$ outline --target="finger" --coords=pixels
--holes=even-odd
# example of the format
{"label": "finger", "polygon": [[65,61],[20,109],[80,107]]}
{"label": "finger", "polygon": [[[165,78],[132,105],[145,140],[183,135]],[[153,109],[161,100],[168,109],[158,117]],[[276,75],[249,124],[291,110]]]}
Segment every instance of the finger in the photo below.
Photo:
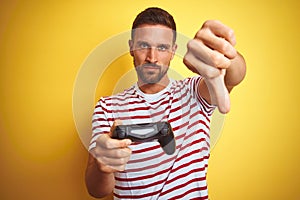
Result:
{"label": "finger", "polygon": [[201,41],[195,39],[188,42],[188,53],[192,53],[194,56],[195,57],[199,59],[203,62],[210,66],[212,66],[216,68],[221,68],[225,69],[229,67],[231,63],[230,59],[226,58],[224,55],[217,51],[211,49],[204,45]]}
{"label": "finger", "polygon": [[129,139],[117,140],[119,139],[112,139],[108,134],[104,134],[99,137],[98,137],[96,141],[96,145],[102,147],[100,148],[110,149],[123,148],[129,146],[131,144],[131,140]]}
{"label": "finger", "polygon": [[96,151],[96,156],[99,157],[103,156],[106,157],[116,159],[127,157],[130,157],[131,153],[131,149],[129,148],[121,148],[119,149],[101,149]]}
{"label": "finger", "polygon": [[95,160],[97,161],[99,170],[105,172],[110,173],[118,171],[124,171],[125,169],[125,167],[129,159],[110,159],[108,158],[102,157]]}
{"label": "finger", "polygon": [[117,165],[115,166],[111,165],[106,166],[109,167],[113,172],[124,171],[126,169],[126,165]]}
{"label": "finger", "polygon": [[237,52],[233,45],[231,44],[226,40],[222,37],[217,36],[209,29],[202,29],[204,30],[200,30],[195,38],[201,40],[205,45],[209,47],[213,50],[215,50],[219,52],[225,56],[230,59],[233,59],[237,54]]}
{"label": "finger", "polygon": [[211,30],[215,35],[223,38],[227,40],[231,45],[235,46],[236,44],[236,40],[235,35],[233,29],[232,29],[224,24],[217,20],[209,20],[204,23],[202,28],[207,28]]}
{"label": "finger", "polygon": [[123,171],[125,170],[125,166],[114,166],[106,165],[102,163],[99,163],[98,161],[98,169],[103,172],[108,173],[113,173],[119,171]]}
{"label": "finger", "polygon": [[130,156],[115,158],[103,156],[98,158],[98,162],[100,162],[107,165],[113,166],[122,165],[126,165],[130,158]]}
{"label": "finger", "polygon": [[185,56],[183,61],[186,66],[194,72],[201,75],[206,78],[210,79],[216,77],[220,75],[220,71],[219,69],[206,64],[198,58],[195,57],[194,54],[190,53],[187,53]]}

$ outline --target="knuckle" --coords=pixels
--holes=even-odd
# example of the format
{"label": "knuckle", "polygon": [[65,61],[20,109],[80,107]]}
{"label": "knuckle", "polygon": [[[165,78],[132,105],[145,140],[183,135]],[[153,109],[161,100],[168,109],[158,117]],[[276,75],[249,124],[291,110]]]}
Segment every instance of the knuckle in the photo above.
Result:
{"label": "knuckle", "polygon": [[126,169],[125,166],[126,165],[122,165],[118,167],[119,172],[120,171],[124,171]]}
{"label": "knuckle", "polygon": [[191,57],[190,53],[189,53],[185,54],[185,55],[183,59],[183,63],[187,65],[188,66],[190,66],[190,62],[188,61],[190,61],[190,57]]}
{"label": "knuckle", "polygon": [[114,145],[113,146],[113,142],[112,139],[108,139],[105,143],[105,147],[108,149],[112,149]]}
{"label": "knuckle", "polygon": [[233,29],[229,28],[228,33],[229,38],[230,37],[234,37],[235,35],[235,33]]}
{"label": "knuckle", "polygon": [[127,160],[124,158],[120,158],[119,160],[119,164],[122,165],[127,163]]}
{"label": "knuckle", "polygon": [[127,148],[128,155],[129,157],[132,153],[132,150],[129,148]]}
{"label": "knuckle", "polygon": [[229,67],[230,63],[230,60],[227,58],[222,54],[218,52],[215,51],[210,55],[211,59],[212,65],[217,68],[225,68],[225,69]]}
{"label": "knuckle", "polygon": [[225,53],[226,52],[230,51],[231,49],[230,45],[229,44],[225,42],[225,39],[224,42],[221,43],[220,46],[221,51]]}
{"label": "knuckle", "polygon": [[96,147],[105,148],[107,148],[108,147],[109,137],[107,134],[103,134],[99,136],[96,140]]}
{"label": "knuckle", "polygon": [[94,147],[92,154],[94,158],[100,157],[99,156],[101,153],[100,149],[97,147],[95,149]]}
{"label": "knuckle", "polygon": [[99,157],[97,158],[96,159],[97,163],[101,165],[101,166],[105,164],[106,164],[105,159],[104,157]]}
{"label": "knuckle", "polygon": [[183,63],[189,68],[190,67],[190,63],[189,63],[187,58],[186,55],[185,55],[183,59]]}
{"label": "knuckle", "polygon": [[218,24],[222,23],[218,20],[212,19],[208,20],[206,20],[203,24],[203,28],[208,28],[212,26],[214,24]]}
{"label": "knuckle", "polygon": [[123,154],[121,150],[116,150],[115,152],[115,156],[118,158],[122,159]]}
{"label": "knuckle", "polygon": [[195,66],[192,64],[191,59],[191,55],[186,55],[183,60],[183,62],[189,70],[190,70],[195,73],[199,72],[197,71]]}
{"label": "knuckle", "polygon": [[189,41],[188,41],[187,45],[187,49],[190,50],[194,49],[195,44],[195,40],[193,39]]}
{"label": "knuckle", "polygon": [[103,148],[101,146],[97,146],[94,148],[93,149],[91,152],[91,153],[95,159],[96,158],[97,158],[103,154]]}
{"label": "knuckle", "polygon": [[222,62],[222,59],[220,54],[214,51],[214,53],[213,51],[210,55],[212,64],[216,67],[220,67],[220,63]]}
{"label": "knuckle", "polygon": [[116,156],[122,159],[127,159],[128,156],[129,158],[131,154],[131,150],[129,149],[121,149],[117,151],[116,152]]}
{"label": "knuckle", "polygon": [[209,27],[211,23],[213,20],[206,20],[203,24],[203,28]]}
{"label": "knuckle", "polygon": [[231,61],[229,59],[225,59],[224,66],[225,69],[229,68],[230,64],[231,66]]}
{"label": "knuckle", "polygon": [[210,31],[208,26],[206,25],[204,26],[197,32],[195,37],[199,40],[203,41],[208,36]]}

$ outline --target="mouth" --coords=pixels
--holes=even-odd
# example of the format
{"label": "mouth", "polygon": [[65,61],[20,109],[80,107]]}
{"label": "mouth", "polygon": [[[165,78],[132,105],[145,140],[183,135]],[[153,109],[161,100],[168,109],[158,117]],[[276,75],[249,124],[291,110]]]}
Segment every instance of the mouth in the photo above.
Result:
{"label": "mouth", "polygon": [[152,70],[150,69],[156,70],[154,69],[158,69],[162,68],[158,65],[154,64],[146,64],[142,65],[142,68],[148,69]]}

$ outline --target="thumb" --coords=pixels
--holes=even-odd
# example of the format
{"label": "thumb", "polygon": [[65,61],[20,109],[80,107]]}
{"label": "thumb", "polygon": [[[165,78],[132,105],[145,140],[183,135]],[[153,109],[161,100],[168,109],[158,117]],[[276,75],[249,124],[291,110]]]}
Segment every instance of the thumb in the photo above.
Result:
{"label": "thumb", "polygon": [[217,92],[216,93],[216,102],[218,106],[219,111],[223,114],[225,114],[229,112],[230,108],[230,100],[228,91],[226,87],[223,79],[219,77],[218,76],[219,81],[216,85],[215,91],[219,91]]}
{"label": "thumb", "polygon": [[219,110],[222,114],[225,114],[229,112],[230,108],[230,100],[229,93],[226,87],[224,80],[224,78],[226,71],[225,69],[222,69],[220,75],[214,78],[210,79],[209,80],[210,84],[208,84],[210,94],[212,99],[212,103],[217,105]]}
{"label": "thumb", "polygon": [[115,120],[110,130],[109,136],[111,137],[113,132],[116,128],[118,126],[123,124],[121,120],[117,119],[118,120]]}
{"label": "thumb", "polygon": [[[133,142],[129,139],[124,139],[120,140],[116,139],[112,139],[118,144],[115,145],[119,148],[123,148],[128,146]],[[112,137],[112,135],[113,131],[117,128],[116,127],[123,124],[121,120],[117,119],[118,120],[115,120],[112,126],[110,131],[109,136]]]}

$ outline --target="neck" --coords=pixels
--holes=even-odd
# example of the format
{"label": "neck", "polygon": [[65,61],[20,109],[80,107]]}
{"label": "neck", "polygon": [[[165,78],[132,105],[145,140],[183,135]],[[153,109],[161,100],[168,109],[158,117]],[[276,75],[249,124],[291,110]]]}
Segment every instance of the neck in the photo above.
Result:
{"label": "neck", "polygon": [[170,81],[169,78],[166,78],[166,79],[159,81],[161,82],[155,83],[150,83],[152,84],[147,83],[143,83],[143,82],[139,80],[137,83],[138,86],[140,90],[146,94],[153,94],[157,93],[161,91],[167,87]]}

